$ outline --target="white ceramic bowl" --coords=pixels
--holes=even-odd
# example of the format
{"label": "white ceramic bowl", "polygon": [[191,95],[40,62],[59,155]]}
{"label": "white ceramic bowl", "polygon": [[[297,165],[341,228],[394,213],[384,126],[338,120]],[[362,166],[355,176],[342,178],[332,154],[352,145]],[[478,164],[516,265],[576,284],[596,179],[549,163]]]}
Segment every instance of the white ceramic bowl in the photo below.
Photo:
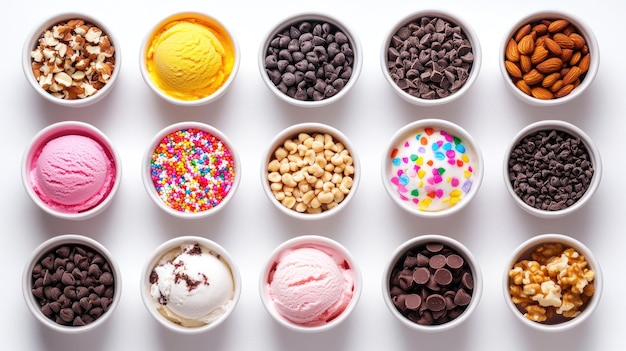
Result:
{"label": "white ceramic bowl", "polygon": [[[107,136],[97,128],[87,123],[76,121],[65,121],[50,125],[37,133],[30,142],[22,158],[21,172],[22,182],[28,195],[42,210],[55,217],[72,220],[82,220],[91,218],[105,210],[111,203],[119,187],[122,177],[122,164],[120,156]],[[32,186],[30,173],[33,168],[41,150],[49,141],[65,135],[81,135],[89,137],[99,143],[103,148],[111,160],[115,168],[115,178],[108,195],[99,203],[93,207],[81,212],[68,212],[60,208],[53,207],[44,202],[35,191]]]}
{"label": "white ceramic bowl", "polygon": [[[526,103],[536,106],[552,106],[562,104],[570,101],[581,95],[591,84],[595,78],[599,67],[600,57],[599,45],[595,36],[591,28],[581,19],[573,15],[563,11],[548,10],[533,13],[526,16],[516,22],[506,34],[501,43],[499,65],[506,86],[515,96]],[[569,94],[562,97],[544,100],[527,94],[518,88],[509,74],[505,66],[505,53],[509,40],[515,36],[519,29],[527,24],[537,22],[545,19],[564,19],[568,21],[576,27],[578,33],[585,39],[590,55],[590,63],[589,68],[579,86],[575,88]]]}
{"label": "white ceramic bowl", "polygon": [[[140,292],[143,303],[150,314],[159,324],[172,331],[183,334],[200,334],[214,329],[223,323],[232,313],[236,307],[240,298],[242,287],[241,275],[238,266],[228,251],[217,243],[204,237],[194,236],[179,236],[166,241],[157,247],[149,257],[144,266],[141,275],[140,288]],[[232,275],[234,290],[230,301],[223,314],[213,321],[198,327],[187,327],[169,320],[157,310],[159,304],[151,295],[151,290],[150,277],[153,270],[159,263],[163,256],[175,249],[179,248],[183,245],[196,243],[205,248],[225,262],[229,269]]]}
{"label": "white ceramic bowl", "polygon": [[[290,104],[301,107],[314,107],[325,106],[337,101],[346,95],[356,83],[360,75],[363,63],[361,43],[356,33],[347,25],[338,19],[326,14],[310,12],[293,15],[287,18],[271,29],[265,38],[260,47],[258,55],[258,64],[262,80],[266,85],[279,99]],[[354,59],[351,76],[342,88],[333,96],[319,100],[300,100],[290,96],[278,89],[267,73],[265,60],[268,48],[273,39],[279,34],[293,25],[297,25],[305,21],[316,23],[328,23],[334,26],[346,35],[354,55]]]}
{"label": "white ceramic bowl", "polygon": [[[208,104],[217,100],[223,96],[231,87],[238,73],[241,59],[241,53],[238,42],[232,31],[217,19],[204,13],[194,12],[179,12],[171,15],[157,23],[147,34],[142,43],[140,49],[139,64],[142,77],[147,86],[158,96],[166,101],[176,105],[189,106],[198,106]],[[221,33],[224,37],[222,45],[231,47],[234,54],[232,68],[228,77],[218,89],[206,96],[190,99],[186,99],[166,93],[151,77],[147,64],[147,55],[155,35],[171,22],[184,20],[186,19],[194,19],[205,23],[215,32]]]}
{"label": "white ceramic bowl", "polygon": [[[276,247],[269,257],[262,271],[259,281],[259,292],[262,303],[266,310],[274,320],[284,327],[297,332],[308,333],[314,333],[327,331],[336,327],[345,321],[356,307],[360,299],[363,283],[360,269],[347,249],[336,241],[323,236],[313,235],[303,235],[288,240]],[[316,248],[325,252],[333,257],[336,261],[343,260],[353,273],[354,282],[353,295],[348,305],[338,316],[324,324],[313,326],[309,326],[298,324],[284,317],[278,312],[272,299],[269,295],[269,285],[278,257],[286,251],[297,248]]]}
{"label": "white ceramic bowl", "polygon": [[[48,328],[61,333],[74,334],[86,332],[90,331],[105,323],[114,312],[120,302],[122,291],[122,274],[116,262],[109,251],[101,244],[93,239],[82,235],[70,234],[63,234],[47,240],[38,246],[33,252],[30,258],[24,268],[22,279],[22,291],[27,307],[36,319]],[[34,282],[32,276],[33,270],[38,263],[49,253],[64,245],[74,246],[78,245],[87,247],[101,255],[109,265],[111,269],[114,281],[114,291],[111,303],[108,308],[101,316],[90,323],[83,326],[73,326],[63,325],[45,316],[38,301],[32,292]]]}
{"label": "white ceramic bowl", "polygon": [[[559,234],[542,234],[529,239],[517,247],[512,254],[511,258],[508,262],[504,272],[502,286],[505,302],[517,320],[532,329],[544,332],[560,332],[569,330],[583,323],[595,310],[599,303],[603,289],[603,277],[600,265],[595,256],[588,247],[577,240],[565,235]],[[536,322],[525,317],[522,308],[517,306],[513,301],[510,294],[509,288],[512,282],[509,276],[509,272],[518,261],[526,259],[530,259],[530,253],[536,248],[541,245],[559,243],[563,245],[564,249],[571,248],[575,249],[579,254],[584,256],[587,262],[587,267],[594,271],[595,276],[592,282],[595,290],[589,301],[582,308],[579,315],[570,319],[553,317],[550,323],[546,322]]]}
{"label": "white ceramic bowl", "polygon": [[[583,207],[595,193],[600,183],[602,176],[602,164],[600,154],[596,146],[588,135],[579,128],[567,122],[556,120],[545,120],[530,124],[524,128],[516,135],[508,148],[504,158],[503,167],[503,173],[505,184],[509,193],[517,205],[527,212],[536,216],[544,218],[558,218],[569,214]],[[593,166],[594,173],[589,185],[583,196],[570,206],[559,210],[546,210],[534,207],[524,201],[516,192],[510,180],[509,168],[510,170],[509,161],[513,151],[520,142],[526,137],[541,131],[549,131],[554,130],[563,132],[580,139],[583,143],[589,155],[589,159]]]}
{"label": "white ceramic bowl", "polygon": [[[477,307],[482,295],[483,283],[482,274],[478,262],[466,246],[456,240],[446,236],[435,234],[419,235],[408,240],[399,246],[393,253],[390,259],[385,267],[382,279],[382,292],[385,303],[389,310],[400,323],[414,330],[422,332],[441,332],[453,329],[467,320]],[[407,252],[426,245],[429,243],[439,243],[451,249],[461,256],[471,272],[473,280],[473,289],[470,302],[462,313],[457,317],[443,324],[424,325],[414,322],[400,312],[392,300],[391,293],[391,278],[395,265],[402,264],[401,260]]]}
{"label": "white ceramic bowl", "polygon": [[[343,133],[331,126],[319,123],[310,122],[293,125],[283,130],[273,138],[263,157],[260,169],[260,178],[262,185],[264,191],[271,203],[282,212],[291,217],[305,220],[322,219],[327,218],[337,213],[347,206],[350,201],[354,197],[359,185],[361,176],[361,168],[359,158],[355,148],[349,140]],[[290,208],[282,204],[282,198],[279,200],[275,194],[269,178],[271,171],[270,166],[270,162],[276,159],[275,152],[278,148],[284,148],[285,141],[297,139],[300,133],[306,133],[312,136],[315,134],[328,134],[332,136],[334,143],[341,142],[350,155],[354,172],[351,176],[352,184],[348,192],[336,206],[318,213],[299,212],[296,209],[299,203],[305,204],[306,201],[296,201],[294,206]],[[286,172],[292,175],[308,167],[305,163],[297,172]],[[283,180],[277,184],[283,184],[283,187],[287,186]],[[315,191],[315,185],[312,183],[311,190]],[[334,188],[339,189],[341,184],[336,184]],[[285,192],[281,188],[278,192]],[[329,171],[324,173],[334,174]],[[333,162],[327,161],[328,165]],[[316,178],[323,179],[324,176]],[[296,156],[299,153],[294,151]],[[294,194],[295,198],[299,197]]]}
{"label": "white ceramic bowl", "polygon": [[[115,85],[120,72],[122,60],[121,53],[121,46],[116,36],[112,30],[95,17],[82,13],[70,12],[57,14],[40,22],[28,35],[24,44],[22,52],[22,68],[28,82],[35,91],[47,101],[60,105],[70,107],[82,107],[90,105],[99,101],[106,97]],[[94,94],[83,98],[71,99],[64,99],[53,95],[42,87],[35,76],[31,65],[33,61],[31,53],[38,44],[40,38],[46,30],[58,24],[73,19],[81,19],[98,27],[103,33],[107,35],[114,49],[114,68],[108,81],[101,89]]]}
{"label": "white ceramic bowl", "polygon": [[[146,192],[156,205],[164,211],[176,217],[189,219],[198,218],[203,218],[214,214],[221,210],[234,196],[240,183],[242,175],[242,170],[240,157],[230,141],[222,132],[211,126],[203,123],[187,121],[189,122],[181,122],[170,125],[158,132],[151,141],[144,154],[142,164],[142,179]],[[229,189],[226,194],[218,194],[219,198],[218,203],[214,204],[208,208],[196,211],[187,209],[178,209],[171,206],[164,201],[159,195],[152,178],[152,158],[155,150],[164,138],[173,133],[189,129],[195,129],[211,135],[221,142],[222,151],[229,150],[231,157],[226,161],[233,169],[222,169],[226,172],[233,172],[234,174],[231,180],[224,183]],[[193,175],[194,182],[199,181],[205,177],[200,177]],[[189,149],[185,148],[188,156]]]}
{"label": "white ceramic bowl", "polygon": [[[481,185],[484,172],[484,162],[478,145],[471,135],[461,127],[449,121],[438,119],[423,119],[408,124],[398,130],[391,138],[383,155],[381,171],[384,188],[392,200],[403,209],[414,215],[427,218],[441,217],[453,214],[465,207],[475,196]],[[425,137],[425,146],[415,139],[418,134],[423,138],[427,128],[435,129],[434,137]],[[460,192],[460,200],[450,207],[451,199]],[[444,168],[446,173],[433,175],[440,168]],[[441,140],[440,131],[447,133],[445,140]],[[440,162],[438,167],[433,167],[436,161]],[[406,144],[414,139],[412,144]],[[461,142],[457,143],[459,137]]]}
{"label": "white ceramic bowl", "polygon": [[[447,10],[429,9],[415,12],[408,15],[396,22],[392,29],[388,31],[381,48],[380,55],[380,62],[384,78],[390,85],[392,89],[399,97],[412,104],[419,106],[435,106],[455,101],[467,92],[475,82],[480,72],[482,60],[482,52],[479,40],[477,35],[470,24],[461,17]],[[445,97],[433,99],[418,97],[405,90],[401,89],[392,75],[388,63],[388,52],[394,41],[399,29],[408,25],[424,17],[439,18],[456,25],[460,27],[463,33],[471,44],[471,48],[473,55],[473,62],[469,71],[469,75],[462,87]],[[413,45],[416,50],[417,55],[423,51]],[[408,60],[415,62],[415,60]]]}

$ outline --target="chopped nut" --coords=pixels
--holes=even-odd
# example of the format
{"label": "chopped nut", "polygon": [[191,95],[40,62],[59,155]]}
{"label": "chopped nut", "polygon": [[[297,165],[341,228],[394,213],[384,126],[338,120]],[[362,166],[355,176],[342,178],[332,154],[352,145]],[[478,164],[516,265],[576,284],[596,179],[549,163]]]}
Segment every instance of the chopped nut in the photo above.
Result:
{"label": "chopped nut", "polygon": [[59,23],[44,31],[39,39],[37,44],[30,53],[32,60],[32,69],[34,77],[42,88],[48,91],[54,96],[64,99],[79,99],[94,95],[108,83],[112,76],[115,69],[115,50],[107,34],[102,32],[100,28],[81,19],[71,19],[65,22]]}

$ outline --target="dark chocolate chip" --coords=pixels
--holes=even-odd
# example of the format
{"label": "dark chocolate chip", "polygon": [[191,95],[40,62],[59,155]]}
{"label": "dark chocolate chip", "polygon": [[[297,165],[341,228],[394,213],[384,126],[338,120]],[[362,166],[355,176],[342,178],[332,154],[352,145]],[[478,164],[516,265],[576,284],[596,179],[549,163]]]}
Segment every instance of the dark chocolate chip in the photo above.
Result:
{"label": "dark chocolate chip", "polygon": [[405,296],[405,305],[407,309],[412,310],[417,310],[420,306],[422,302],[422,301],[421,297],[417,294],[410,294]]}
{"label": "dark chocolate chip", "polygon": [[454,303],[460,306],[465,306],[469,304],[471,300],[471,295],[466,292],[463,288],[462,288],[457,291],[457,292],[454,298]]}
{"label": "dark chocolate chip", "polygon": [[452,282],[453,278],[452,273],[448,270],[444,268],[440,268],[435,271],[434,276],[435,280],[440,286],[444,286],[448,285]]}
{"label": "dark chocolate chip", "polygon": [[446,264],[446,258],[445,256],[441,254],[437,254],[437,255],[432,256],[429,261],[429,265],[432,269],[436,269],[443,268]]}
{"label": "dark chocolate chip", "polygon": [[413,280],[418,284],[425,284],[429,281],[430,277],[430,273],[429,269],[424,267],[419,267],[421,268],[416,268],[413,272]]}
{"label": "dark chocolate chip", "polygon": [[446,308],[446,302],[443,296],[438,294],[432,294],[426,299],[426,303],[428,307],[431,311],[440,311]]}
{"label": "dark chocolate chip", "polygon": [[453,269],[458,269],[462,267],[464,263],[464,261],[462,257],[456,254],[452,254],[446,257],[446,262],[448,266],[449,267]]}

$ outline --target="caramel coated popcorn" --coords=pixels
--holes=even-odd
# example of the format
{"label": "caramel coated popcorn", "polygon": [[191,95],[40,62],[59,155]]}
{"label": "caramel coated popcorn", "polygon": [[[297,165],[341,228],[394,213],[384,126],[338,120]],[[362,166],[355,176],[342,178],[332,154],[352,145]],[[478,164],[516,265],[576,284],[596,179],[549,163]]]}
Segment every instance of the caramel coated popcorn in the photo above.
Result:
{"label": "caramel coated popcorn", "polygon": [[509,291],[513,302],[517,305],[522,307],[525,312],[524,317],[537,322],[545,322],[557,315],[567,318],[573,318],[580,314],[581,309],[590,299],[594,292],[593,280],[595,276],[594,271],[590,269],[584,256],[572,248],[566,248],[561,244],[545,244],[538,247],[532,252],[529,260],[522,260],[514,264],[509,273],[510,282]]}

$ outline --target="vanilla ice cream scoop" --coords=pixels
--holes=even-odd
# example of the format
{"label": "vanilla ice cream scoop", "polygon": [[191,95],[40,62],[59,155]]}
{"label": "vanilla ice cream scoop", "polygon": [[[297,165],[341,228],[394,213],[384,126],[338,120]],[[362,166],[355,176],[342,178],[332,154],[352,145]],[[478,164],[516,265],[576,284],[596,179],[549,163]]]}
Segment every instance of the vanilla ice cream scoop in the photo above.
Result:
{"label": "vanilla ice cream scoop", "polygon": [[92,208],[101,202],[111,191],[115,178],[115,168],[112,159],[105,151],[101,144],[89,137],[80,135],[65,135],[51,140],[45,144],[33,160],[30,172],[30,179],[33,189],[46,204],[56,209],[71,212],[80,212]]}
{"label": "vanilla ice cream scoop", "polygon": [[226,263],[207,249],[197,244],[185,244],[165,255],[153,270],[150,276],[151,296],[159,304],[158,308],[160,313],[171,321],[187,327],[196,327],[208,324],[220,318],[228,309],[234,298],[234,282],[232,272]]}
{"label": "vanilla ice cream scoop", "polygon": [[352,299],[354,292],[354,274],[347,263],[341,259],[336,260],[332,255],[320,249],[313,247],[301,247],[287,251],[277,258],[274,270],[270,274],[267,290],[278,312],[287,319],[300,325],[313,326],[324,324],[335,318],[344,311]]}

